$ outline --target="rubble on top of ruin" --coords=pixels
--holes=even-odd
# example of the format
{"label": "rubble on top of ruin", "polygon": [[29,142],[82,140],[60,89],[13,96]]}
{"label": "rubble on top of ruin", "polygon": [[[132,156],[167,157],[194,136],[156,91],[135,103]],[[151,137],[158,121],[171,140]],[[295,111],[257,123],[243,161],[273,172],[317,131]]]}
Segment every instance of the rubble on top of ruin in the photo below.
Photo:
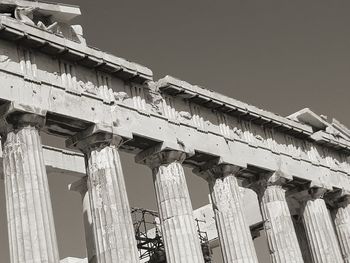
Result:
{"label": "rubble on top of ruin", "polygon": [[320,131],[324,131],[332,135],[337,138],[341,138],[345,140],[350,140],[350,130],[344,125],[335,119],[332,120],[332,122],[329,122],[327,116],[323,115],[319,115],[315,113],[309,108],[305,108],[301,110],[288,116],[289,119],[311,126],[315,132]]}
{"label": "rubble on top of ruin", "polygon": [[36,1],[20,0],[0,0],[0,16],[6,16],[17,20],[25,24],[59,35],[71,40],[81,43],[85,43],[82,27],[79,25],[71,25],[71,20],[77,16],[81,15],[80,8],[77,6],[54,3]]}

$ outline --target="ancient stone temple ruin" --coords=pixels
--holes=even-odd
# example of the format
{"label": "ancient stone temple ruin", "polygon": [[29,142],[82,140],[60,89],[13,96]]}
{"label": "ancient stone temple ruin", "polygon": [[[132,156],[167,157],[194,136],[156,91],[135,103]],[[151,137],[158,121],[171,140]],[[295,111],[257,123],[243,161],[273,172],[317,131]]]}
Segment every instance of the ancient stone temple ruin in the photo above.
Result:
{"label": "ancient stone temple ruin", "polygon": [[[68,258],[61,262],[133,263],[140,262],[137,242],[120,159],[119,150],[135,154],[135,162],[146,165],[152,170],[158,208],[157,215],[163,243],[163,257],[159,262],[176,263],[202,263],[206,261],[200,242],[183,167],[193,168],[194,173],[206,180],[211,193],[212,211],[219,242],[225,263],[248,263],[258,262],[251,232],[244,216],[239,187],[251,188],[257,193],[272,262],[285,263],[311,262],[322,263],[350,262],[350,130],[335,119],[330,121],[306,108],[287,117],[283,117],[175,78],[167,76],[159,80],[154,80],[150,69],[91,47],[86,44],[81,26],[71,25],[70,21],[80,14],[79,7],[26,0],[0,0],[0,107],[2,147],[2,162],[1,173],[5,189],[11,263],[56,263],[60,262],[48,184],[47,173],[54,171],[73,174],[81,178],[70,186],[71,190],[78,191],[82,196],[88,258],[80,261]],[[59,149],[40,144],[43,132],[65,138],[67,149]]]}

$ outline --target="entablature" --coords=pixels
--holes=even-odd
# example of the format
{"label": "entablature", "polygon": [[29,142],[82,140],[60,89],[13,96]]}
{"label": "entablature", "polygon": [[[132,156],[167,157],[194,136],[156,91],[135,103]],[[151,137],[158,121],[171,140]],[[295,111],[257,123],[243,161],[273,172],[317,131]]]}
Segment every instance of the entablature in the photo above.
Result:
{"label": "entablature", "polygon": [[83,43],[79,43],[75,41],[69,40],[60,35],[49,32],[36,27],[25,24],[13,18],[0,15],[0,38],[7,40],[19,42],[24,46],[29,47],[57,58],[61,58],[88,68],[98,68],[98,70],[113,74],[122,79],[142,83],[152,79],[153,75],[152,71],[147,68],[136,63],[133,63],[121,58],[109,54],[88,46]]}
{"label": "entablature", "polygon": [[[339,138],[323,130],[315,130],[309,125],[285,118],[205,89],[168,77],[156,82],[152,82],[152,73],[142,66],[138,72],[144,72],[136,78],[105,70],[103,57],[107,55],[88,48],[81,52],[92,52],[94,57],[102,56],[102,63],[85,64],[86,60],[73,59],[68,53],[83,46],[63,38],[20,23],[12,19],[0,17],[0,23],[5,24],[0,36],[7,36],[5,40],[0,40],[0,78],[2,85],[2,91],[0,95],[0,105],[11,103],[14,111],[32,111],[37,108],[46,113],[46,125],[43,131],[68,138],[94,125],[99,125],[120,136],[125,140],[120,149],[136,153],[161,144],[163,148],[187,151],[188,156],[184,163],[190,166],[197,166],[216,158],[220,158],[222,162],[246,168],[260,169],[264,171],[282,171],[290,176],[308,181],[324,183],[336,188],[345,187],[350,190],[349,142],[343,137]],[[27,27],[31,37],[46,40],[43,46],[28,45],[26,34],[16,40],[15,46],[12,37],[17,34],[10,31],[12,25],[22,30]],[[66,50],[55,55],[42,49],[48,46],[62,43]]]}
{"label": "entablature", "polygon": [[[264,110],[260,109],[256,107],[225,96],[210,90],[205,89],[195,85],[192,85],[184,81],[179,80],[170,76],[166,76],[165,78],[158,80],[155,84],[155,88],[161,92],[175,97],[179,97],[195,103],[202,106],[228,115],[235,116],[252,123],[274,129],[274,130],[283,132],[299,138],[305,138],[338,150],[343,150],[350,153],[350,138],[343,138],[322,130],[322,127],[325,131],[328,124],[326,121],[319,120],[319,125],[322,126],[315,130],[315,125],[308,125],[307,122],[302,122],[294,121],[298,118],[286,118]],[[305,108],[310,114],[315,114]]]}
{"label": "entablature", "polygon": [[181,80],[179,80],[170,76],[167,76],[162,79],[158,80],[155,85],[158,90],[164,93],[172,95],[174,97],[181,97],[207,108],[213,109],[230,115],[242,117],[244,119],[260,125],[264,125],[293,134],[300,134],[301,137],[306,137],[313,132],[311,127],[282,117],[273,113],[260,109],[256,107],[225,96],[216,92],[193,85]]}

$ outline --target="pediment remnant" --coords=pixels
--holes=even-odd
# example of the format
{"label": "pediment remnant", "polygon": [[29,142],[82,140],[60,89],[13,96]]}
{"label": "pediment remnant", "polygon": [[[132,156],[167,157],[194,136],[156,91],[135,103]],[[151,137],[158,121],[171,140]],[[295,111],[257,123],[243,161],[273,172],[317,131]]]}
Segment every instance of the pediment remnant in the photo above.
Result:
{"label": "pediment remnant", "polygon": [[70,5],[33,1],[21,0],[2,0],[0,3],[0,16],[3,16],[15,19],[20,22],[34,27],[37,27],[45,31],[64,36],[66,38],[80,42],[86,42],[82,37],[82,28],[74,25],[70,25],[71,20],[81,14],[79,7]]}

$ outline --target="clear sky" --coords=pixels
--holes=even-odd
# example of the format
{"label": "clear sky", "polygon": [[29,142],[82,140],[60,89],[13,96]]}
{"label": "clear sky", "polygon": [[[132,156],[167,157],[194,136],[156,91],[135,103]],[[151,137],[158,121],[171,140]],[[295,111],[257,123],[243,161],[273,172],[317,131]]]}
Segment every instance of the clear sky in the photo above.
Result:
{"label": "clear sky", "polygon": [[[334,117],[350,127],[349,108],[350,88],[350,1],[300,0],[280,0],[276,1],[242,0],[220,1],[198,0],[185,1],[143,0],[61,0],[61,2],[80,5],[83,15],[74,22],[83,26],[85,36],[89,44],[124,58],[145,65],[154,71],[155,79],[170,75],[205,87],[285,116],[307,107],[330,118]],[[84,256],[84,241],[80,202],[78,194],[67,191],[67,184],[75,180],[70,175],[49,175],[49,178],[61,257],[72,256]],[[150,171],[146,168],[135,164],[131,155],[122,154],[123,166],[131,205],[146,208],[155,209],[155,200]],[[207,204],[207,184],[186,170],[194,208]],[[0,248],[1,262],[9,262],[8,252],[5,207],[3,184],[0,188]],[[260,261],[264,263],[269,262],[261,251]],[[261,242],[256,246],[262,251],[265,245]],[[247,211],[248,215],[255,216],[255,212]],[[258,210],[253,202],[249,207],[254,207]],[[45,139],[46,144],[53,141]]]}

